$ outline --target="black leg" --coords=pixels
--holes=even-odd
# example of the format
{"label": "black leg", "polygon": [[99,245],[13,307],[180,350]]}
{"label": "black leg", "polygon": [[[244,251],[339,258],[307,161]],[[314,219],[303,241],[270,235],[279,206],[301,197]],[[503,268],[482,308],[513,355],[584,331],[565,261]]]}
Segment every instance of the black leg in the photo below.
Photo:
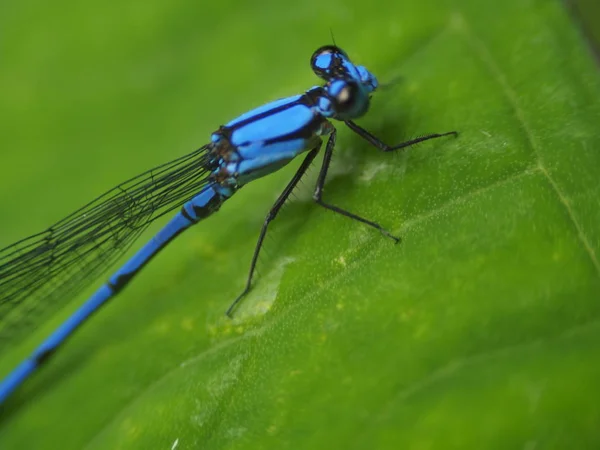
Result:
{"label": "black leg", "polygon": [[322,197],[324,183],[331,160],[332,155],[336,140],[336,130],[334,129],[331,134],[327,143],[322,166],[318,178],[313,197],[318,204],[330,210],[347,217],[356,220],[372,227],[378,230],[386,236],[392,239],[397,243],[400,241],[400,238],[394,236],[378,224],[335,206],[323,202]]}
{"label": "black leg", "polygon": [[266,234],[269,223],[276,217],[279,211],[318,153],[320,146],[310,151],[304,160],[292,179],[278,198],[267,215],[263,224],[253,255],[247,280],[246,285],[243,291],[234,301],[226,311],[226,315],[231,317],[234,309],[241,299],[249,292],[258,257]]}
{"label": "black leg", "polygon": [[430,139],[438,138],[450,135],[458,136],[458,132],[454,131],[441,134],[432,134],[416,138],[394,146],[389,146],[373,135],[366,130],[349,120],[345,121],[345,123],[348,127],[368,142],[382,151],[386,152],[398,150]]}

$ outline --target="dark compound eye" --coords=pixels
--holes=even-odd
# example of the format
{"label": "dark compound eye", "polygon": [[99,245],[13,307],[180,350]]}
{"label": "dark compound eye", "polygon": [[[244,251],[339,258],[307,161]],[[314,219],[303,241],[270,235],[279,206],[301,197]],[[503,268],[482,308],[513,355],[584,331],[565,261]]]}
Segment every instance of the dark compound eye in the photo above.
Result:
{"label": "dark compound eye", "polygon": [[332,86],[333,90],[331,93],[335,109],[339,113],[345,113],[351,111],[354,107],[359,96],[358,95],[360,90],[357,83],[351,82],[340,82],[339,86]]}
{"label": "dark compound eye", "polygon": [[361,86],[358,82],[351,80],[343,80],[339,79],[333,81],[325,86],[327,97],[331,102],[334,113],[334,117],[339,120],[346,120],[360,117],[366,113],[369,107],[369,95]]}
{"label": "dark compound eye", "polygon": [[316,75],[327,80],[336,75],[336,72],[343,71],[343,67],[342,65],[343,61],[348,59],[347,55],[343,50],[336,46],[332,45],[328,45],[321,47],[314,52],[311,58],[311,66]]}

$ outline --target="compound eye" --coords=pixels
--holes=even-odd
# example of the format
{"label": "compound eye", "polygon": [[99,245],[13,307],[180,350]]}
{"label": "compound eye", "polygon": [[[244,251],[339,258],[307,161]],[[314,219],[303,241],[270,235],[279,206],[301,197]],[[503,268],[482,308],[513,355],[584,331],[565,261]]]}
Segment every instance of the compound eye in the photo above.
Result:
{"label": "compound eye", "polygon": [[321,78],[327,80],[333,77],[336,73],[336,71],[343,70],[342,65],[343,61],[348,59],[347,55],[343,50],[336,46],[332,45],[327,45],[322,47],[321,47],[314,52],[311,58],[311,66],[315,74]]}
{"label": "compound eye", "polygon": [[334,108],[338,114],[344,114],[350,112],[355,109],[356,103],[359,97],[360,89],[356,82],[341,81],[331,86],[330,94],[334,105]]}

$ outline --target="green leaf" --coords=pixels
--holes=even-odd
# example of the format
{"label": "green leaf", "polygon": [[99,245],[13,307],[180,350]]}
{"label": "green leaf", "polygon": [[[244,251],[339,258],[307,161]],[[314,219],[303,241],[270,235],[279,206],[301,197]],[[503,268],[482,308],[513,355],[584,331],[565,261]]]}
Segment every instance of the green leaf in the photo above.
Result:
{"label": "green leaf", "polygon": [[[600,134],[600,76],[584,40],[560,3],[546,0],[377,2],[157,2],[46,2],[27,0],[0,5],[0,99],[2,245],[39,231],[127,177],[188,152],[206,142],[211,131],[247,109],[318,83],[307,64],[313,50],[335,38],[357,63],[367,65],[383,82],[401,77],[398,83],[375,94],[370,112],[360,123],[390,144],[421,134],[459,130],[459,139],[438,139],[396,154],[381,154],[341,125],[333,173],[324,191],[326,200],[377,221],[404,238],[398,246],[371,229],[316,207],[309,198],[315,170],[273,226],[253,289],[231,322],[222,314],[243,286],[254,244],[266,212],[300,162],[243,189],[213,217],[175,240],[122,294],[84,326],[53,359],[7,402],[0,415],[0,448],[144,448],[291,448],[429,448],[598,448],[600,352]],[[5,374],[84,300],[79,297],[0,360],[0,375]]]}
{"label": "green leaf", "polygon": [[568,3],[572,13],[581,24],[585,35],[592,50],[596,52],[596,57],[600,57],[600,4],[594,0],[570,0]]}

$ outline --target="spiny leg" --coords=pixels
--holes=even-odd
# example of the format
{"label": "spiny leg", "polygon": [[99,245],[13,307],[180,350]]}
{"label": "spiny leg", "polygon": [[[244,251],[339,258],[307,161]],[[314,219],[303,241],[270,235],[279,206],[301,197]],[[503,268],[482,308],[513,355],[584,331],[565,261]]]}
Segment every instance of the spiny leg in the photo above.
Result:
{"label": "spiny leg", "polygon": [[246,285],[243,291],[234,301],[226,311],[226,315],[231,317],[233,311],[242,298],[249,292],[258,257],[266,234],[269,223],[276,217],[281,208],[316,156],[320,149],[320,143],[319,146],[310,151],[307,155],[292,179],[278,198],[270,210],[266,217],[256,244],[251,263]]}
{"label": "spiny leg", "polygon": [[380,150],[386,152],[398,150],[421,142],[450,135],[458,136],[458,132],[454,131],[440,134],[431,134],[423,136],[392,146],[387,145],[375,136],[363,128],[348,119],[345,123],[349,128],[371,144]]}
{"label": "spiny leg", "polygon": [[377,223],[366,219],[350,212],[333,205],[324,202],[322,199],[323,188],[331,159],[336,140],[336,131],[334,128],[327,142],[324,157],[313,196],[313,199],[320,205],[330,210],[342,215],[370,226],[378,230],[386,236],[392,239],[397,243],[400,241],[400,238],[394,236]]}

